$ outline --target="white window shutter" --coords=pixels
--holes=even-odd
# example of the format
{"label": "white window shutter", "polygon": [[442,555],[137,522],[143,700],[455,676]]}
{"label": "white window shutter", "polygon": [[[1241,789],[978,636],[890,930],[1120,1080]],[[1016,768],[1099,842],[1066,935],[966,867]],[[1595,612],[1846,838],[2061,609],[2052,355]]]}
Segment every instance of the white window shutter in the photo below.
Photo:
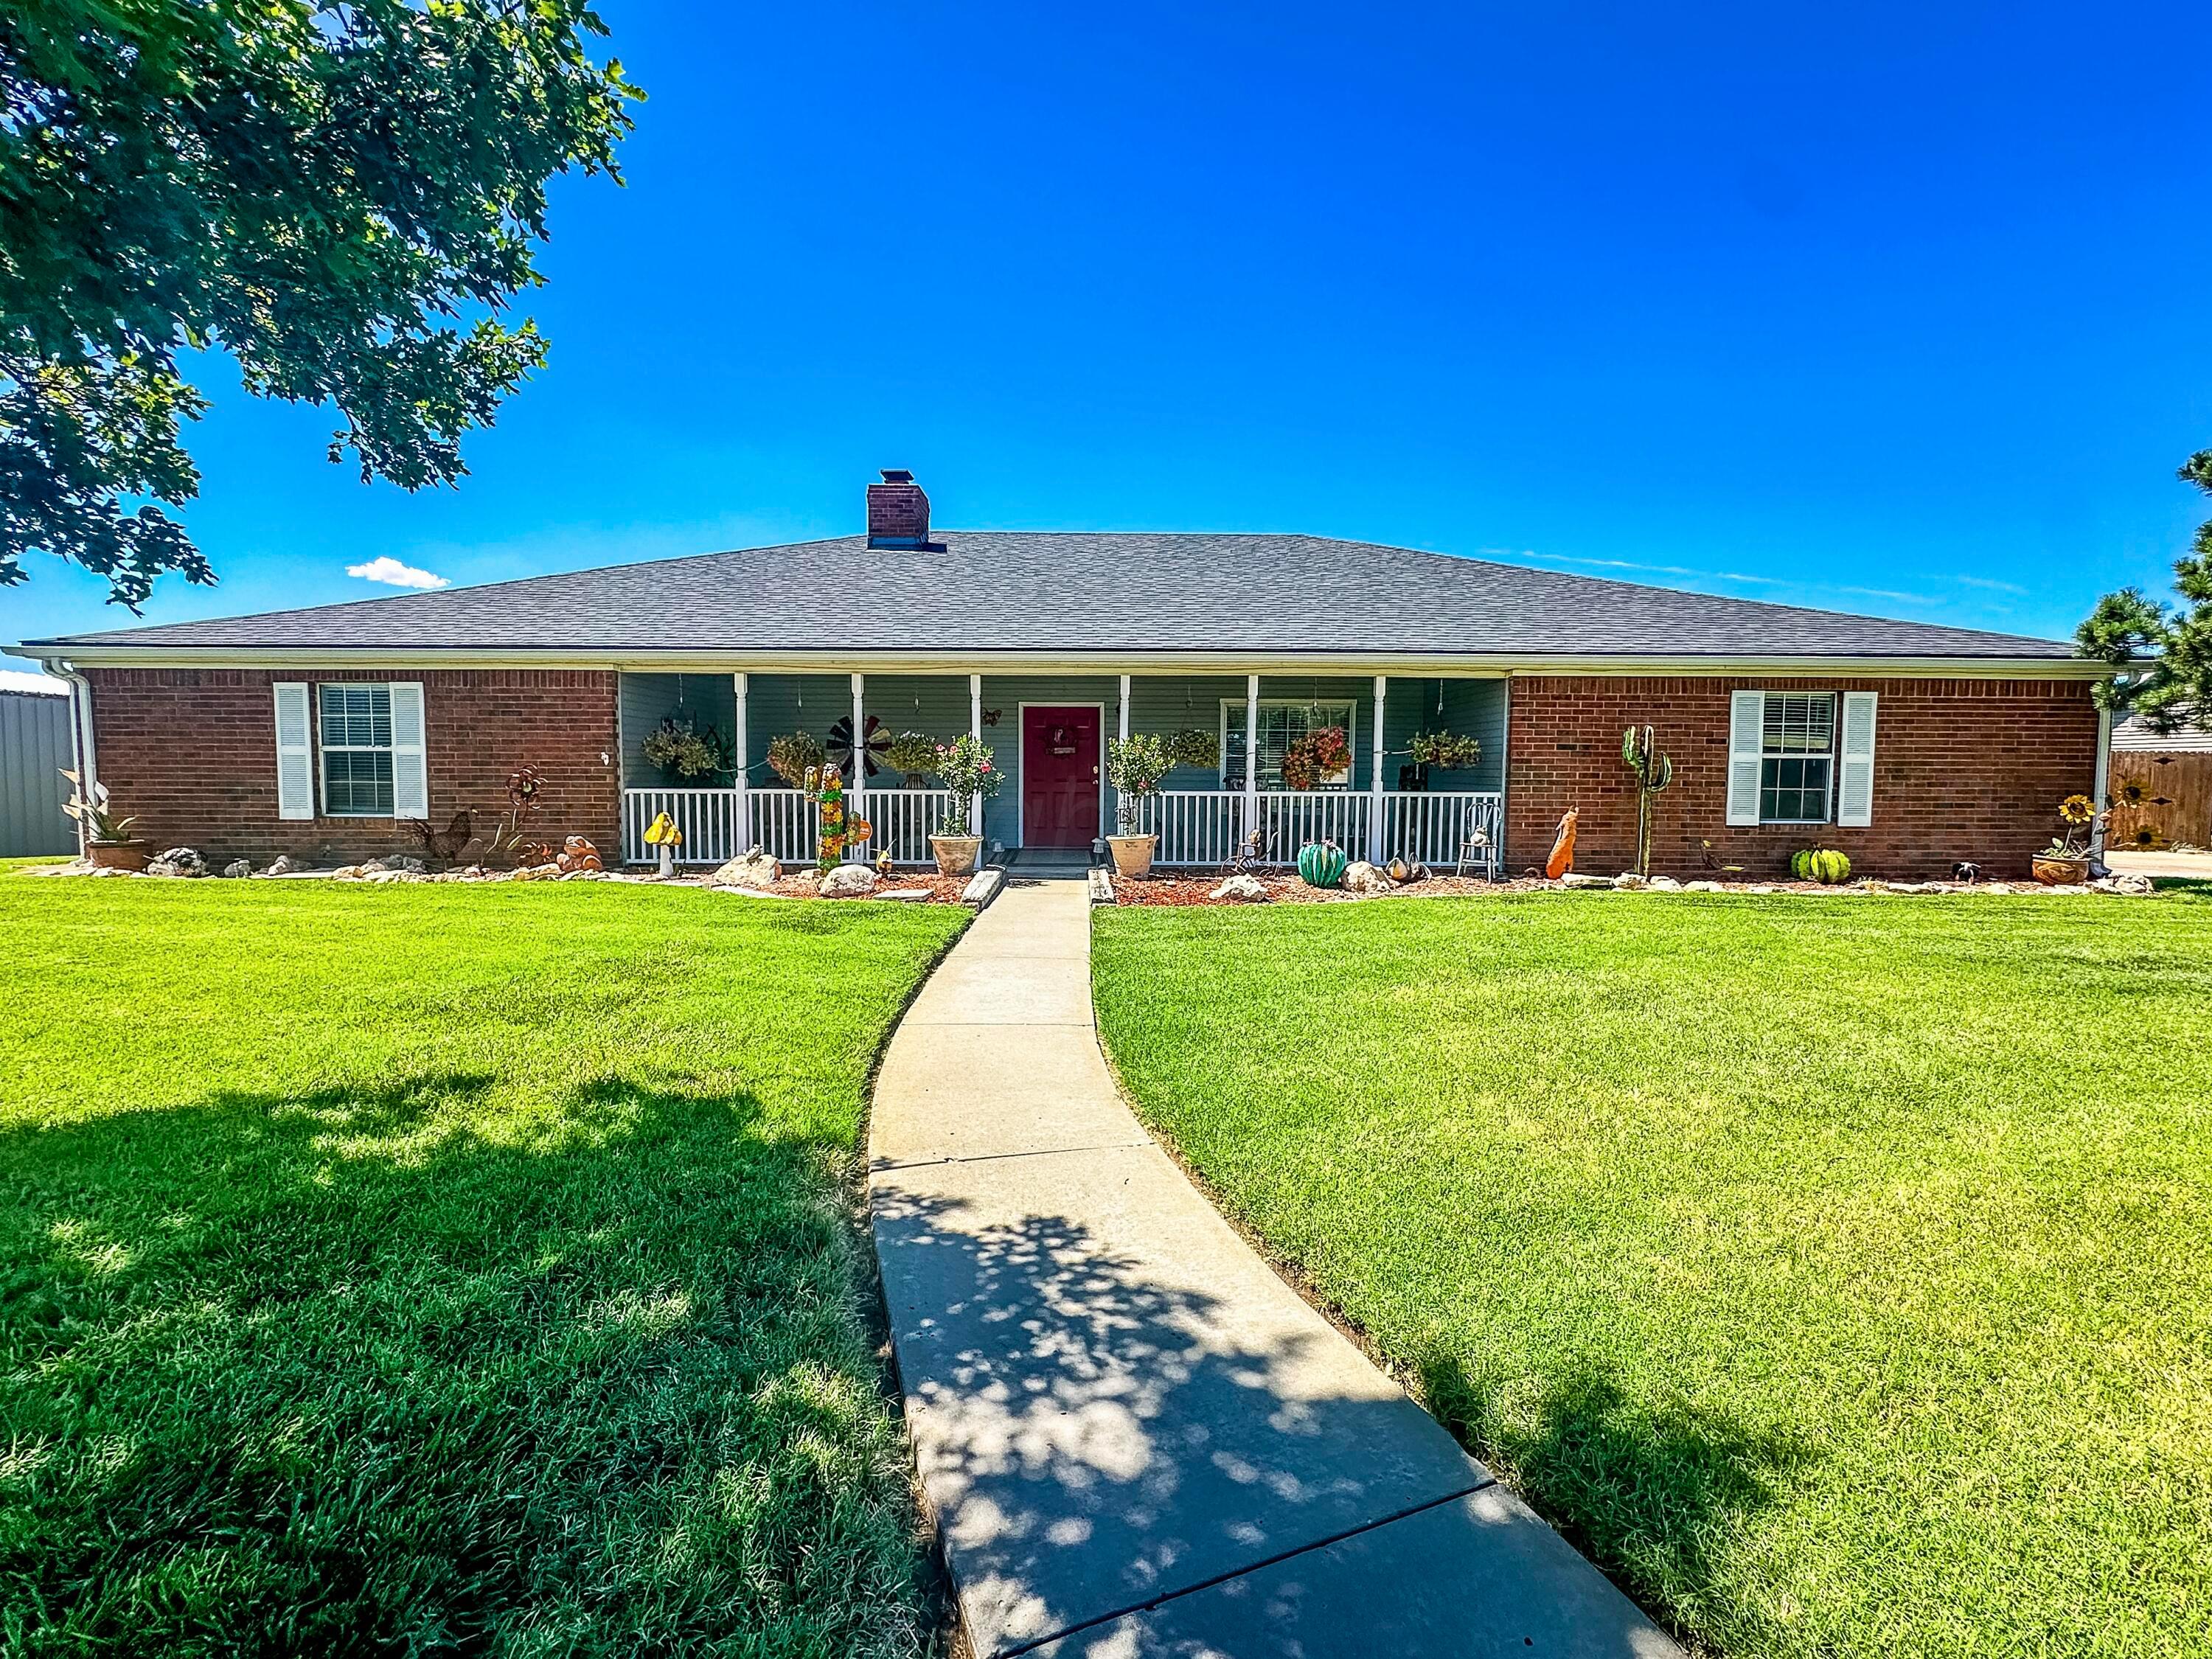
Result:
{"label": "white window shutter", "polygon": [[314,818],[314,769],[307,684],[301,683],[276,683],[273,684],[277,771],[278,819],[301,822]]}
{"label": "white window shutter", "polygon": [[1760,786],[1765,720],[1765,694],[1759,691],[1737,691],[1732,695],[1726,821],[1729,826],[1754,826],[1759,823]]}
{"label": "white window shutter", "polygon": [[1864,827],[1871,824],[1876,729],[1876,693],[1846,693],[1843,699],[1840,776],[1837,822],[1842,827]]}
{"label": "white window shutter", "polygon": [[388,687],[392,722],[394,816],[399,819],[426,819],[429,811],[424,732],[423,686],[419,683],[392,683]]}

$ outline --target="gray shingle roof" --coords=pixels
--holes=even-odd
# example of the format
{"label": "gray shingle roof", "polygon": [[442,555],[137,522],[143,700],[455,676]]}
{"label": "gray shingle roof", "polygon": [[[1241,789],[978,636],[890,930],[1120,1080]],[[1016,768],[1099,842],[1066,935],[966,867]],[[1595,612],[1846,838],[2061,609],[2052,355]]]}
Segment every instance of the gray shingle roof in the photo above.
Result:
{"label": "gray shingle roof", "polygon": [[473,649],[568,651],[602,656],[668,652],[1042,652],[1071,655],[1170,653],[1356,653],[1486,656],[2069,658],[2066,643],[1686,592],[1371,544],[1293,535],[937,532],[940,546],[921,550],[868,550],[862,537],[720,553],[247,617],[82,635],[50,644],[198,647],[374,649],[425,654]]}

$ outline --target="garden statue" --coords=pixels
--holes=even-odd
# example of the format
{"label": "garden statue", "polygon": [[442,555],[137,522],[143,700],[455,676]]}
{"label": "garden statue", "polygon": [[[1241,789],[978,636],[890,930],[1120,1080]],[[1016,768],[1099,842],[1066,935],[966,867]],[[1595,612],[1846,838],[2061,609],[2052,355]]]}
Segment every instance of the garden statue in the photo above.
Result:
{"label": "garden statue", "polygon": [[1545,868],[1547,879],[1558,880],[1573,870],[1575,845],[1579,808],[1570,808],[1560,820],[1554,843]]}
{"label": "garden statue", "polygon": [[1623,762],[1635,777],[1638,793],[1638,811],[1636,873],[1648,878],[1650,873],[1651,813],[1653,799],[1669,787],[1674,771],[1670,757],[1656,750],[1655,729],[1650,724],[1639,728],[1632,726],[1625,731],[1621,750]]}
{"label": "garden statue", "polygon": [[645,842],[658,850],[659,873],[662,878],[671,878],[675,874],[674,851],[683,842],[682,831],[668,812],[664,811],[658,815],[646,831]]}

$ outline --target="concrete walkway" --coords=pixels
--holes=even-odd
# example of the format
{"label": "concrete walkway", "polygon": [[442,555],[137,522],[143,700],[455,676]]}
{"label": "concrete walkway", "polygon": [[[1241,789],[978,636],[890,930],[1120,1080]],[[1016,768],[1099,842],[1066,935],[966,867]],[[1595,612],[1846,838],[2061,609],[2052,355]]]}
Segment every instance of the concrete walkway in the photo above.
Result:
{"label": "concrete walkway", "polygon": [[1096,1042],[1090,997],[1089,902],[1079,884],[1013,885],[980,917],[931,981],[893,1038],[873,1099],[872,1208],[902,1384],[922,1481],[941,1529],[969,1635],[978,1656],[1302,1655],[1677,1656],[1675,1646],[1259,1260],[1144,1132],[1117,1096]]}

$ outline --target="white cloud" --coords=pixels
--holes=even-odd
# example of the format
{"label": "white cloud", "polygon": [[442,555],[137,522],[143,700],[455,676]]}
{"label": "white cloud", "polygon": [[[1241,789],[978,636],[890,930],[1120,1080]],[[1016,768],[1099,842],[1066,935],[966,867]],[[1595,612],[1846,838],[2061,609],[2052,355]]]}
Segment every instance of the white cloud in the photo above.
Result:
{"label": "white cloud", "polygon": [[52,695],[66,695],[68,687],[64,683],[41,672],[0,670],[0,691],[9,691]]}
{"label": "white cloud", "polygon": [[2025,597],[2029,596],[2030,589],[2008,581],[1960,574],[1954,577],[1954,580],[1967,586]]}
{"label": "white cloud", "polygon": [[347,567],[346,574],[372,582],[411,589],[434,589],[449,586],[448,579],[422,569],[409,566],[388,556],[383,556],[368,562]]}

